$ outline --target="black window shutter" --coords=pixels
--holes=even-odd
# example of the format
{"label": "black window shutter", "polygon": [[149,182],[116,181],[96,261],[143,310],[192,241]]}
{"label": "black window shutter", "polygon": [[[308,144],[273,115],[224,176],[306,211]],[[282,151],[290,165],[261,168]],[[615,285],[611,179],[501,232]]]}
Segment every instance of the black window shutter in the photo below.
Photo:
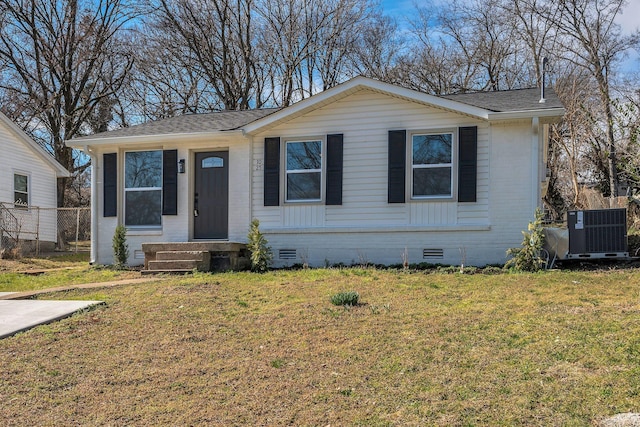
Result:
{"label": "black window shutter", "polygon": [[405,203],[406,174],[405,170],[406,166],[406,130],[393,130],[388,132],[388,203]]}
{"label": "black window shutter", "polygon": [[280,137],[272,137],[270,138],[265,138],[264,147],[264,206],[278,206],[280,202],[280,197],[279,193],[280,185]]}
{"label": "black window shutter", "polygon": [[117,153],[104,153],[103,157],[103,213],[104,217],[113,217],[117,216]]}
{"label": "black window shutter", "polygon": [[163,200],[162,215],[178,215],[177,200],[177,187],[178,181],[177,177],[178,171],[178,158],[177,150],[163,150],[163,181],[162,194]]}
{"label": "black window shutter", "polygon": [[471,127],[463,127],[459,128],[458,173],[458,202],[476,202],[477,170],[477,126]]}
{"label": "black window shutter", "polygon": [[343,134],[333,134],[331,135],[327,135],[327,157],[326,194],[326,205],[342,205],[342,192],[343,170]]}

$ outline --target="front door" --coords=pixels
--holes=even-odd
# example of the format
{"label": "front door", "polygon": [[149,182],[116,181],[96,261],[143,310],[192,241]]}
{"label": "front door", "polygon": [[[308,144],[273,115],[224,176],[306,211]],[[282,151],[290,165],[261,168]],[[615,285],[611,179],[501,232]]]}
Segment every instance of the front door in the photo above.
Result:
{"label": "front door", "polygon": [[228,239],[228,152],[224,151],[195,153],[195,180],[194,203],[194,239]]}

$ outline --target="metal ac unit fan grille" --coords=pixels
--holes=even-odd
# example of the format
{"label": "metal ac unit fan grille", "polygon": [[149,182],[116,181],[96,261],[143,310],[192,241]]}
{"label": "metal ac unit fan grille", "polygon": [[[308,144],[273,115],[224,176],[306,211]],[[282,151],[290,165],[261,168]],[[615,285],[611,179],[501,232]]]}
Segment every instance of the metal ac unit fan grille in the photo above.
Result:
{"label": "metal ac unit fan grille", "polygon": [[569,241],[569,254],[583,255],[590,254],[604,254],[604,256],[625,256],[627,251],[627,234],[626,213],[626,209],[608,209],[604,210],[574,211],[568,212]]}
{"label": "metal ac unit fan grille", "polygon": [[627,252],[627,247],[626,216],[624,210],[606,210],[602,211],[585,211],[586,252]]}

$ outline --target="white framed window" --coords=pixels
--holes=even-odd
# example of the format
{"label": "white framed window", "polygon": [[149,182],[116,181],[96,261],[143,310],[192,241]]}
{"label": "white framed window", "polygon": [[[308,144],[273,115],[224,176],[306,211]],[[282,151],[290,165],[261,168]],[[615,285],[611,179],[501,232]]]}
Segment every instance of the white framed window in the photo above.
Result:
{"label": "white framed window", "polygon": [[25,174],[19,173],[14,173],[14,207],[19,208],[28,209],[29,205],[29,176]]}
{"label": "white framed window", "polygon": [[161,226],[162,212],[162,184],[163,154],[161,150],[154,150],[150,151],[137,151],[125,152],[124,205],[125,226],[141,228],[157,228]]}
{"label": "white framed window", "polygon": [[320,139],[310,139],[308,140],[295,140],[285,141],[285,193],[287,202],[300,202],[321,201],[322,197],[322,171],[323,141]]}
{"label": "white framed window", "polygon": [[453,132],[423,132],[411,134],[411,198],[416,199],[441,198],[449,198],[453,197],[454,180],[453,165],[455,137]]}

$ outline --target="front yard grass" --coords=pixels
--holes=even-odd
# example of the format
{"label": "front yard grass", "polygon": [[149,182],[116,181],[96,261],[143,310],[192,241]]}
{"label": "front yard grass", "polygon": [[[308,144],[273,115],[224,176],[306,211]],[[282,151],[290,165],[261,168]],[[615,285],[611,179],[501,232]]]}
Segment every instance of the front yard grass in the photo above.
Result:
{"label": "front yard grass", "polygon": [[100,267],[91,267],[88,262],[88,254],[69,254],[46,258],[22,258],[15,260],[6,260],[0,259],[0,292],[18,292],[58,287],[76,284],[103,282],[141,277],[139,271],[122,270]]}
{"label": "front yard grass", "polygon": [[[98,290],[83,290],[47,295],[55,299],[103,299],[108,305],[0,341],[0,358],[3,364],[0,386],[0,417],[5,425],[503,425],[591,425],[615,413],[640,411],[640,270],[481,275],[443,274],[353,268],[253,273],[199,274],[154,283]],[[360,293],[360,305],[340,308],[330,302],[331,295],[350,290]]]}

